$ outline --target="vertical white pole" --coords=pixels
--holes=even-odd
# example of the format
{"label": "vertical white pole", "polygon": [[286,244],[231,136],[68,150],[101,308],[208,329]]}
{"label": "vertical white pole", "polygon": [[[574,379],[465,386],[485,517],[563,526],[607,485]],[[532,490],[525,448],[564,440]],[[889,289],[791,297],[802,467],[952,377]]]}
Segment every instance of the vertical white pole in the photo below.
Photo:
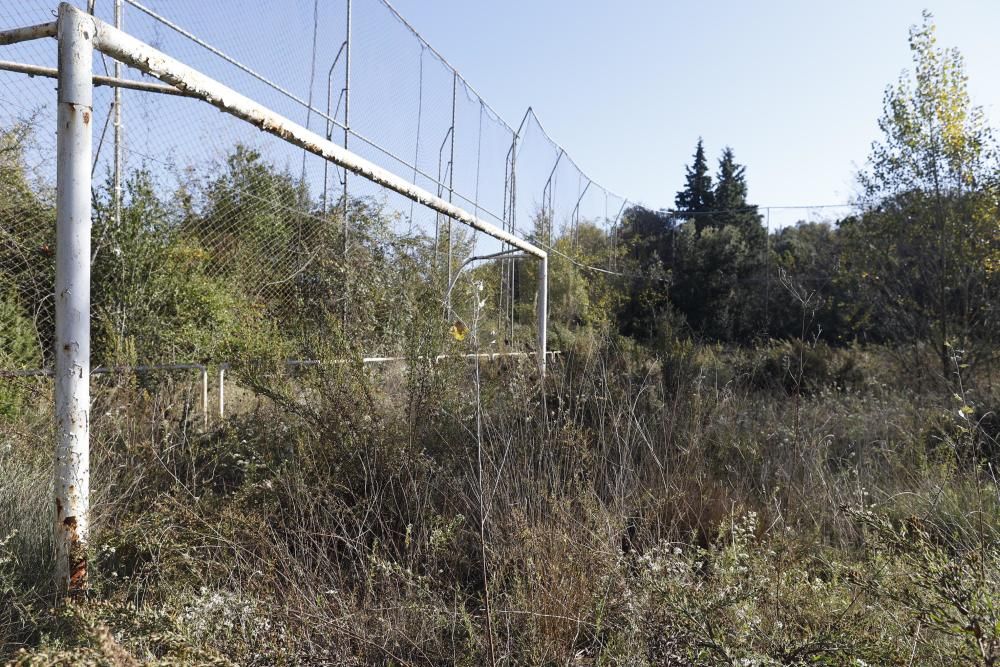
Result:
{"label": "vertical white pole", "polygon": [[57,193],[55,305],[55,395],[56,433],[54,493],[56,509],[54,533],[56,564],[56,583],[61,590],[71,595],[81,595],[87,588],[87,543],[89,527],[90,289],[92,107],[92,67],[95,26],[91,17],[63,3],[59,7],[58,30]]}
{"label": "vertical white pole", "polygon": [[[113,178],[114,200],[114,220],[116,233],[120,232],[121,226],[122,168],[123,164],[122,154],[123,146],[122,114],[121,110],[122,100],[122,90],[121,86],[115,86],[113,103],[114,115],[114,167]],[[115,0],[114,7],[114,17],[115,27],[121,31],[123,22],[122,0]],[[115,78],[120,80],[122,68],[121,62],[115,58],[113,68]]]}
{"label": "vertical white pole", "polygon": [[225,376],[225,365],[220,365],[218,373],[218,414],[220,421],[224,419],[225,411],[225,392],[224,388]]}
{"label": "vertical white pole", "polygon": [[206,431],[208,429],[209,421],[209,410],[208,387],[208,371],[207,366],[201,366],[202,397],[203,419],[203,426]]}
{"label": "vertical white pole", "polygon": [[[345,56],[344,114],[343,148],[347,151],[350,131],[350,102],[351,58],[352,6],[351,0],[346,0]],[[343,203],[342,207],[343,245],[343,260],[346,267],[349,247],[349,210],[348,187],[349,170],[345,168],[343,179]],[[342,319],[343,326],[346,330],[348,319],[348,311],[350,303],[350,294],[348,282],[349,272],[344,273],[344,297]]]}
{"label": "vertical white pole", "polygon": [[546,368],[547,328],[547,295],[548,261],[547,257],[539,259],[539,277],[537,289],[537,311],[538,329],[537,334],[538,362],[541,375],[544,379]]}
{"label": "vertical white pole", "polygon": [[[346,7],[345,52],[345,75],[344,98],[344,122],[343,147],[347,150],[350,131],[350,90],[351,68],[351,52],[352,8],[351,0],[347,0]],[[344,213],[344,238],[345,254],[347,247],[347,227],[348,201],[347,197],[348,189],[348,170],[344,169],[343,191],[344,201],[343,207]]]}

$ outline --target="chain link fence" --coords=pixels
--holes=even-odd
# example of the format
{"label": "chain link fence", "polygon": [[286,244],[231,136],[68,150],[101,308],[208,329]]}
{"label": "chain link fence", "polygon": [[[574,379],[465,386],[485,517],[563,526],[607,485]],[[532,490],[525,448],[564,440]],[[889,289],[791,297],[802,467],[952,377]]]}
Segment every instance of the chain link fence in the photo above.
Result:
{"label": "chain link fence", "polygon": [[[223,363],[264,353],[294,360],[322,359],[332,339],[361,356],[388,357],[456,351],[496,352],[532,350],[537,270],[502,243],[186,96],[120,89],[120,141],[116,132],[115,89],[98,85],[94,97],[93,366],[106,368]],[[207,4],[193,0],[123,0],[122,27],[128,33],[357,154],[516,236],[530,240],[550,253],[550,329],[566,328],[601,316],[609,280],[659,280],[629,272],[620,231],[633,203],[590,179],[529,109],[520,120],[506,120],[384,0],[343,0],[247,5],[233,1]],[[43,373],[52,365],[54,268],[55,80],[0,70],[0,367],[7,376]],[[52,21],[55,7],[51,0],[27,0],[0,8],[0,26],[13,27]],[[2,60],[51,67],[56,63],[56,40],[44,39],[3,47]],[[772,228],[829,211],[762,210]],[[97,0],[92,9],[101,20],[115,22],[114,0]],[[100,54],[95,61],[95,75],[115,76],[116,64]],[[154,83],[142,73],[122,66],[123,78]],[[476,323],[475,351],[464,332]],[[772,278],[766,262],[760,280]]]}
{"label": "chain link fence", "polygon": [[[405,355],[417,336],[427,350],[441,349],[476,320],[484,329],[476,344],[484,351],[531,349],[535,273],[502,243],[266,134],[195,99],[121,89],[121,142],[117,141],[113,88],[96,87],[94,105],[93,330],[95,367],[227,362],[257,344],[279,347],[289,359],[317,358],[332,335],[372,356]],[[249,13],[241,3],[124,1],[122,23],[126,32],[479,217],[577,263],[582,227],[592,228],[588,261],[612,269],[615,221],[625,207],[624,200],[589,180],[547,135],[530,109],[517,127],[503,120],[475,90],[384,1],[366,0],[262,6]],[[3,133],[0,268],[1,366],[10,374],[50,367],[53,322],[54,172],[55,80],[0,71],[0,129]],[[4,60],[50,67],[56,63],[56,41],[46,39],[4,47]],[[46,0],[32,0],[0,10],[3,27],[53,21],[55,7]],[[108,23],[115,21],[113,2],[98,0],[93,12]],[[116,65],[103,55],[95,61],[95,74],[114,75]],[[554,317],[575,317],[573,304],[553,308]],[[125,79],[153,81],[123,66]],[[120,149],[121,173],[116,178],[115,151]],[[420,319],[426,309],[437,317]]]}

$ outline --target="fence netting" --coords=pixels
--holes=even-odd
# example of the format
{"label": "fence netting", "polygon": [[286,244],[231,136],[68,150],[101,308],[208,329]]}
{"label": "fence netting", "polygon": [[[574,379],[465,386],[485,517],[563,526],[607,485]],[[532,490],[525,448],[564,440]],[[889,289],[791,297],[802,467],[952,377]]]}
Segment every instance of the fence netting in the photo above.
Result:
{"label": "fence netting", "polygon": [[[121,179],[115,187],[114,89],[94,88],[94,145],[92,305],[93,366],[222,363],[260,347],[292,359],[319,358],[334,338],[372,356],[408,355],[416,345],[431,353],[465,341],[468,328],[476,323],[476,351],[533,350],[537,266],[502,243],[192,99],[133,90],[121,90]],[[252,99],[497,226],[550,250],[551,316],[557,326],[584,317],[586,294],[573,282],[588,269],[614,269],[613,236],[626,201],[589,180],[530,112],[516,122],[504,120],[388,3],[377,0],[259,4],[250,11],[240,2],[125,1],[122,29]],[[0,366],[9,372],[50,368],[53,332],[55,136],[55,80],[0,71],[0,128],[2,132],[0,220]],[[55,2],[29,0],[0,8],[0,25],[14,27],[55,20]],[[56,67],[56,41],[48,38],[3,48],[4,60]],[[95,15],[113,24],[113,2],[96,0]],[[96,53],[95,74],[114,75],[114,62]],[[124,78],[153,81],[143,73],[121,66]]]}
{"label": "fence netting", "polygon": [[[535,350],[537,264],[501,243],[191,98],[121,89],[121,179],[116,189],[113,88],[94,88],[92,327],[94,367],[119,367],[164,364],[218,364],[263,353],[292,360],[318,359],[329,353],[331,341],[368,356]],[[592,180],[547,132],[531,108],[520,119],[502,119],[474,88],[384,0],[299,0],[289,3],[203,2],[199,0],[124,0],[122,28],[130,34],[267,107],[504,230],[527,239],[549,252],[550,331],[557,332],[606,315],[611,281],[669,281],[669,277],[644,275],[629,263],[624,230],[632,203]],[[0,370],[24,374],[50,368],[54,321],[55,143],[56,81],[0,70]],[[7,28],[55,20],[55,1],[26,0],[0,6],[0,26]],[[56,40],[44,39],[3,47],[3,60],[56,67]],[[780,210],[771,225],[829,216],[830,211]],[[112,0],[95,0],[95,15],[113,24]],[[95,53],[95,74],[114,75],[114,61]],[[153,82],[143,73],[121,66],[123,77]],[[772,280],[766,259],[755,280]]]}

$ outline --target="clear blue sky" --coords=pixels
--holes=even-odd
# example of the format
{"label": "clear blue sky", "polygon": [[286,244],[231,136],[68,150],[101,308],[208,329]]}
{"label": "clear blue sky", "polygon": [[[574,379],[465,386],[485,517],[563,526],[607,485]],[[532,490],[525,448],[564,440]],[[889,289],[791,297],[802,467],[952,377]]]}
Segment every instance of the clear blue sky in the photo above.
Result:
{"label": "clear blue sky", "polygon": [[804,2],[797,0],[686,2],[659,0],[626,0],[619,2],[510,0],[492,3],[463,0],[394,0],[394,5],[503,114],[515,122],[528,104],[534,107],[551,134],[572,152],[583,170],[612,189],[654,206],[670,206],[698,136],[703,136],[713,161],[725,144],[747,165],[751,199],[765,205],[841,202],[853,196],[855,171],[864,163],[876,133],[884,89],[911,63],[907,45],[908,26],[920,22],[923,8],[935,13],[940,45],[958,47],[965,56],[973,101],[984,106],[991,121],[1000,120],[1000,2],[989,0],[840,0],[836,2]]}
{"label": "clear blue sky", "polygon": [[[511,124],[516,125],[531,104],[549,131],[593,179],[612,190],[652,207],[671,207],[698,136],[703,137],[713,163],[725,144],[734,147],[738,161],[746,164],[751,201],[766,206],[840,203],[853,198],[856,172],[864,163],[877,130],[884,89],[912,64],[907,44],[908,27],[920,21],[923,8],[934,12],[941,46],[957,46],[965,56],[973,101],[985,107],[989,120],[1000,123],[1000,0],[844,0],[832,2],[718,0],[714,2],[553,0],[508,0],[504,2],[457,0],[393,0],[395,6]],[[263,3],[235,0],[146,0],[147,4],[305,97],[308,88],[313,0],[285,0]],[[412,39],[371,11],[372,0],[357,0],[357,42],[364,42],[354,66],[359,129],[406,155],[411,155],[418,60]],[[125,112],[146,115],[126,123],[135,142],[177,141],[191,136],[191,154],[218,140],[214,111],[186,124],[185,132],[149,129],[160,106],[165,120],[176,125],[183,114],[168,106],[174,102],[131,96]],[[129,8],[127,29],[219,77],[230,76],[204,54]],[[322,0],[320,68],[332,59],[342,38],[344,0]],[[5,6],[0,0],[0,13],[7,22],[45,20],[55,0],[25,0]],[[447,118],[450,105],[450,79],[427,96],[424,117]],[[424,128],[422,167],[434,171],[442,127]],[[11,58],[54,65],[54,47],[42,53],[11,51]],[[488,177],[495,186],[503,182],[503,145],[491,146],[499,172]],[[542,157],[530,183],[540,189],[552,157]],[[776,213],[775,227],[811,215],[798,211]],[[300,121],[301,107],[274,106]],[[96,0],[100,16],[109,14],[112,0]],[[9,77],[10,85],[30,97],[23,80]],[[49,101],[52,86],[35,82],[42,97]],[[259,87],[240,90],[256,96],[274,93]],[[275,106],[288,101],[271,96],[260,99]],[[246,82],[222,78],[237,87]]]}

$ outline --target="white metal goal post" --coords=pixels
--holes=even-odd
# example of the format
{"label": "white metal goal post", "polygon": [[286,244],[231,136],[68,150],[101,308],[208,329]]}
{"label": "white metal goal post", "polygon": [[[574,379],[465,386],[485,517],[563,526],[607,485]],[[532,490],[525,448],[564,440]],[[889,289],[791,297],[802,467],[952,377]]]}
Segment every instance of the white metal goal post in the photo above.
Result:
{"label": "white metal goal post", "polygon": [[[547,294],[547,253],[537,246],[495,226],[280,115],[70,4],[60,3],[56,22],[0,31],[0,45],[50,37],[58,39],[57,165],[56,169],[55,384],[56,441],[55,446],[55,532],[57,584],[70,595],[87,590],[87,545],[89,529],[90,315],[91,264],[91,169],[94,84],[109,85],[194,97],[339,166],[537,258],[540,263],[537,298],[537,364],[544,375],[546,359]],[[93,76],[94,49],[166,83],[149,85],[117,78]],[[43,67],[14,63],[24,73],[47,75]]]}

